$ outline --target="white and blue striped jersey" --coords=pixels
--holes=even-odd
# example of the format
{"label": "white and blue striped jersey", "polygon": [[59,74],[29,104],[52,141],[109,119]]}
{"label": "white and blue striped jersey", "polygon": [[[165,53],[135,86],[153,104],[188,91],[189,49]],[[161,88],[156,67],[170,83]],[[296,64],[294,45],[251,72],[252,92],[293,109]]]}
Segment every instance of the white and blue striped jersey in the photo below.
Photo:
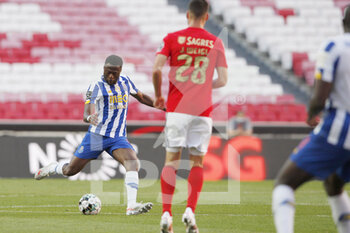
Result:
{"label": "white and blue striped jersey", "polygon": [[350,59],[350,36],[349,32],[344,34],[330,39],[323,44],[317,58],[316,71],[315,79],[320,79],[326,82],[333,83],[333,87],[329,97],[326,103],[326,110],[323,118],[319,125],[314,129],[314,133],[327,138],[327,142],[333,145],[337,145],[350,150],[350,130],[349,126],[350,122],[350,67],[349,63]]}
{"label": "white and blue striped jersey", "polygon": [[135,86],[133,82],[126,76],[120,76],[118,82],[114,85],[110,85],[105,81],[103,75],[100,80],[90,85],[87,92],[86,96],[86,100],[85,104],[93,103],[95,106],[96,113],[98,113],[98,118],[99,124],[96,126],[90,124],[89,130],[90,132],[113,138],[118,137],[126,137],[126,121],[128,106],[128,101],[130,94],[137,94],[138,90]]}

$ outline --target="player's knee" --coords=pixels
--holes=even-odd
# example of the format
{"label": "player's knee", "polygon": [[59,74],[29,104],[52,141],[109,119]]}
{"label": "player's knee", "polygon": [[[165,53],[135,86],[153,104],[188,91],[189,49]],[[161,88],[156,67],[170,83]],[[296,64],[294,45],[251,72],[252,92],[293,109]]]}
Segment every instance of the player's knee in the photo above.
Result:
{"label": "player's knee", "polygon": [[124,160],[124,164],[123,164],[127,172],[128,171],[139,171],[140,167],[140,161],[136,158],[131,158],[127,160]]}
{"label": "player's knee", "polygon": [[290,186],[294,190],[299,186],[294,184],[295,183],[293,179],[293,177],[284,176],[280,176],[276,178],[274,183],[274,187],[276,187],[280,185],[285,185]]}
{"label": "player's knee", "polygon": [[296,166],[297,165],[293,162],[294,161],[288,160],[282,168],[277,176],[275,183],[275,187],[279,185],[286,185],[290,186],[293,190],[296,190],[301,185],[306,182],[310,180],[313,176],[305,171]]}
{"label": "player's knee", "polygon": [[202,151],[201,151],[194,147],[190,147],[192,148],[189,148],[190,155],[199,156],[203,156],[207,153]]}
{"label": "player's knee", "polygon": [[166,151],[172,153],[177,153],[181,151],[181,147],[166,147]]}
{"label": "player's knee", "polygon": [[345,183],[338,175],[334,174],[332,174],[325,180],[323,184],[324,184],[325,191],[326,191],[328,196],[333,196],[338,195],[343,191],[343,187]]}

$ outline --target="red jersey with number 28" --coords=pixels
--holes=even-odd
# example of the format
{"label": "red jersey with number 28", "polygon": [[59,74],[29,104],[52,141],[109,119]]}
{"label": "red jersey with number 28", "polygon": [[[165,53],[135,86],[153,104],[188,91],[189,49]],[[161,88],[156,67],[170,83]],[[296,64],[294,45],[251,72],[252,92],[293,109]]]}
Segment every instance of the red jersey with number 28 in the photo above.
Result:
{"label": "red jersey with number 28", "polygon": [[209,116],[212,109],[212,84],[214,71],[216,67],[227,67],[224,48],[222,41],[214,35],[208,32],[205,29],[190,27],[189,28],[168,34],[163,40],[163,44],[157,54],[162,54],[170,58],[169,86],[169,90],[167,102],[167,112],[173,112],[184,113],[197,116]]}

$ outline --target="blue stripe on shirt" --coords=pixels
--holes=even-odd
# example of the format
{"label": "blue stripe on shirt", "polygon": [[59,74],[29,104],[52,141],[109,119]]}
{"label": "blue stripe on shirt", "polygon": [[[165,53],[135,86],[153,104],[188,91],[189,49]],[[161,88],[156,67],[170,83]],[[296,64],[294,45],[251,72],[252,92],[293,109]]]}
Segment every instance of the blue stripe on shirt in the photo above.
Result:
{"label": "blue stripe on shirt", "polygon": [[[119,111],[118,112],[117,106],[118,108],[118,101],[117,103],[113,103],[113,105],[116,109],[113,111],[113,115],[109,123],[108,124],[106,134],[106,136],[110,137],[111,132],[113,129],[114,122],[117,116]],[[110,85],[111,90],[113,94],[113,101],[114,99],[115,101],[114,96],[117,98],[118,93],[116,92],[115,87],[113,84],[111,87]]]}
{"label": "blue stripe on shirt", "polygon": [[99,89],[99,86],[96,84],[93,88],[93,90],[91,96],[91,103],[95,103],[95,101],[97,97]]}
{"label": "blue stripe on shirt", "polygon": [[328,138],[329,133],[334,120],[336,113],[336,111],[333,107],[325,112],[324,121],[323,125],[318,135],[325,138]]}
{"label": "blue stripe on shirt", "polygon": [[337,68],[339,63],[340,57],[339,55],[335,61],[334,60],[333,67],[332,80],[334,83],[336,76]]}
{"label": "blue stripe on shirt", "polygon": [[109,106],[108,101],[108,94],[103,82],[100,82],[98,83],[103,96],[104,105],[103,112],[103,117],[102,122],[100,122],[96,128],[95,134],[96,133],[100,133],[102,127],[107,119],[108,115],[108,110]]}
{"label": "blue stripe on shirt", "polygon": [[[123,109],[119,109],[119,111],[122,111],[119,118],[119,122],[118,126],[116,130],[116,134],[114,135],[118,135],[120,134],[121,126],[124,124],[122,123],[126,124],[126,122],[123,122],[124,118],[125,112],[126,109],[122,108]],[[126,93],[124,89],[123,88],[122,82],[118,82],[118,85],[121,91],[122,99],[123,97]],[[126,136],[124,134],[124,132],[122,136]]]}
{"label": "blue stripe on shirt", "polygon": [[[127,80],[130,84],[133,89],[137,92],[138,92],[138,90],[134,84],[127,75]],[[129,90],[129,94],[131,91],[132,90]],[[130,86],[128,85],[127,85],[128,87]]]}
{"label": "blue stripe on shirt", "polygon": [[347,133],[349,128],[350,116],[347,112],[345,118],[341,133],[339,139],[339,140],[337,145],[343,147],[346,137]]}
{"label": "blue stripe on shirt", "polygon": [[331,42],[326,46],[325,51],[325,52],[329,52],[335,45],[335,43],[333,42]]}

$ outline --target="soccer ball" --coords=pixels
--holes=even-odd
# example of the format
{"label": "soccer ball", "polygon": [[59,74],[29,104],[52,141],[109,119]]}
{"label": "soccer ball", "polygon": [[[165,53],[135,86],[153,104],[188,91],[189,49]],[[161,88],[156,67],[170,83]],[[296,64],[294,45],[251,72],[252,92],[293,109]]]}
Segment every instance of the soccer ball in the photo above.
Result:
{"label": "soccer ball", "polygon": [[84,194],[79,201],[79,210],[85,215],[96,215],[100,212],[102,205],[101,207],[101,202],[99,198],[96,195],[92,194]]}

